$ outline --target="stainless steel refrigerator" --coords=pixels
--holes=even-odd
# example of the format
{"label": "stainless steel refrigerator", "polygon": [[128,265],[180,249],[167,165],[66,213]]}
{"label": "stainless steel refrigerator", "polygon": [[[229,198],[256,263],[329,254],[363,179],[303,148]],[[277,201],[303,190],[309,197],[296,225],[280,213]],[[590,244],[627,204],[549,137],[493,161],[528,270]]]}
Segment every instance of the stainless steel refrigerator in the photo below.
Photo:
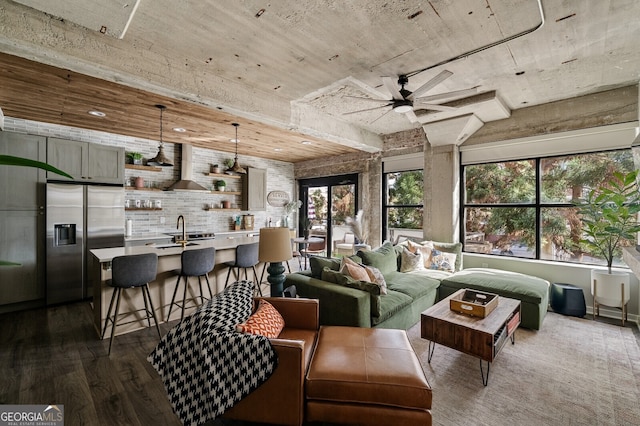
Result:
{"label": "stainless steel refrigerator", "polygon": [[125,217],[124,210],[124,188],[120,186],[88,185],[73,183],[48,183],[46,194],[46,264],[46,284],[47,304],[54,304],[85,299],[93,296],[88,274],[91,258],[89,249],[119,247],[124,246]]}

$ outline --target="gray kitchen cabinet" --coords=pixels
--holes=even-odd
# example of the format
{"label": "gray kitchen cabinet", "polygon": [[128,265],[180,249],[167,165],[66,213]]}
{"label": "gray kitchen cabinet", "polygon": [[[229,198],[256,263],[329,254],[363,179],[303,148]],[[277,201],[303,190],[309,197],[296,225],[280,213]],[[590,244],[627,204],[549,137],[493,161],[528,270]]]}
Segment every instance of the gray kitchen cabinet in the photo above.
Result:
{"label": "gray kitchen cabinet", "polygon": [[243,210],[252,211],[266,211],[267,184],[266,169],[260,169],[251,167],[247,167],[247,172],[243,180]]}
{"label": "gray kitchen cabinet", "polygon": [[124,148],[53,138],[49,138],[47,144],[47,157],[48,163],[70,174],[73,178],[72,180],[48,171],[47,178],[58,180],[70,180],[84,182],[123,184],[124,180],[124,173],[125,153]]}
{"label": "gray kitchen cabinet", "polygon": [[[0,313],[44,304],[45,291],[44,272],[45,263],[44,230],[44,187],[46,171],[30,167],[1,165],[0,170],[0,181],[4,183],[0,188],[0,261],[17,263],[17,266],[0,266]],[[0,154],[15,156],[46,162],[46,139],[42,137],[8,132],[0,132]]]}

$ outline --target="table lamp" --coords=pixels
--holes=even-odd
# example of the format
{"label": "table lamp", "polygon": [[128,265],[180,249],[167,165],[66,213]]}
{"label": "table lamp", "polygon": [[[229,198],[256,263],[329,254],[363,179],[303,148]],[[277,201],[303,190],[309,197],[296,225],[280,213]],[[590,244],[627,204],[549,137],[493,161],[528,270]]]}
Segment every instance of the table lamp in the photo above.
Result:
{"label": "table lamp", "polygon": [[260,228],[259,247],[259,262],[270,262],[267,269],[268,275],[267,280],[270,284],[270,296],[275,297],[283,295],[283,285],[285,278],[283,261],[287,261],[292,258],[291,239],[289,228],[279,227]]}

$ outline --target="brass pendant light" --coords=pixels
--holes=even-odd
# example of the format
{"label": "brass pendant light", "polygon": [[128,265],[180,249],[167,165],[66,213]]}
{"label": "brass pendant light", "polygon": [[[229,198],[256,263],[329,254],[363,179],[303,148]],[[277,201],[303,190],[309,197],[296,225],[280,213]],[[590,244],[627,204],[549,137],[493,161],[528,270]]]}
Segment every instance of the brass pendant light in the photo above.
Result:
{"label": "brass pendant light", "polygon": [[241,174],[245,174],[247,173],[245,169],[240,166],[238,162],[238,131],[239,123],[232,123],[232,124],[235,128],[235,156],[234,163],[231,169],[229,169],[233,172]]}
{"label": "brass pendant light", "polygon": [[161,166],[165,167],[166,166],[173,166],[173,164],[165,155],[163,149],[163,111],[167,108],[163,105],[157,104],[159,105],[155,105],[160,111],[160,143],[158,153],[155,157],[147,161],[147,165]]}

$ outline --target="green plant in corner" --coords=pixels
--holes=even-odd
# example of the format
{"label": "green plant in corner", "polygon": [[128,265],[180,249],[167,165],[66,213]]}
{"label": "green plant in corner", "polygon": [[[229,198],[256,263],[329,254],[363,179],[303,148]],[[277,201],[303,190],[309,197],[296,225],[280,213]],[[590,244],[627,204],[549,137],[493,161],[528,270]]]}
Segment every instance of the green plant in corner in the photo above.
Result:
{"label": "green plant in corner", "polygon": [[[7,155],[0,155],[0,165],[4,165],[26,167],[32,167],[41,169],[55,173],[68,178],[72,178],[72,176],[46,163],[34,160],[18,157]],[[17,263],[0,260],[0,266],[21,266]]]}
{"label": "green plant in corner", "polygon": [[594,254],[601,255],[606,261],[609,274],[611,272],[612,264],[615,257],[620,256],[621,248],[636,240],[637,234],[640,230],[640,224],[637,217],[640,210],[640,195],[636,179],[638,174],[637,170],[626,173],[616,172],[608,182],[588,192],[586,197],[575,204],[581,217],[584,237],[580,242]]}

